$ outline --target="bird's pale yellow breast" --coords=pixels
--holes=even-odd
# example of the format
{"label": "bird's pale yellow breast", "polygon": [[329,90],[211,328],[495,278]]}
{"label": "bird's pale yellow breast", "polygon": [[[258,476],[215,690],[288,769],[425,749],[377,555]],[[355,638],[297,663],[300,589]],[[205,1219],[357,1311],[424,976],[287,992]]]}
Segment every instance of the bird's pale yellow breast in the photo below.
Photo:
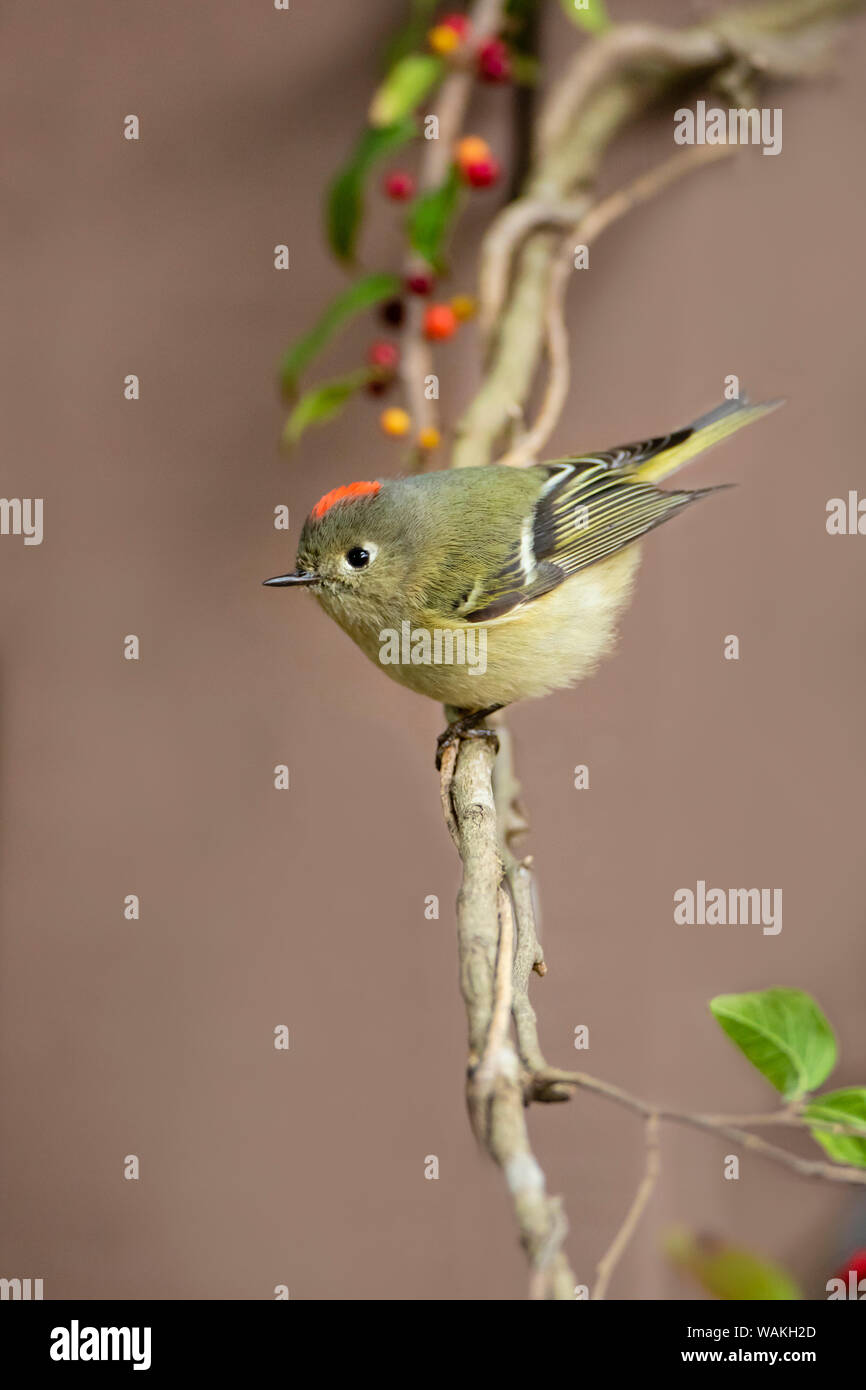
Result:
{"label": "bird's pale yellow breast", "polygon": [[637,543],[571,578],[544,595],[487,624],[450,623],[433,614],[413,612],[409,631],[464,633],[468,661],[387,661],[395,643],[387,644],[381,633],[392,630],[399,636],[402,622],[392,618],[393,629],[357,628],[345,614],[332,614],[370,659],[395,681],[444,704],[470,710],[539,696],[574,684],[590,674],[615,645],[617,621],[629,599],[640,557]]}

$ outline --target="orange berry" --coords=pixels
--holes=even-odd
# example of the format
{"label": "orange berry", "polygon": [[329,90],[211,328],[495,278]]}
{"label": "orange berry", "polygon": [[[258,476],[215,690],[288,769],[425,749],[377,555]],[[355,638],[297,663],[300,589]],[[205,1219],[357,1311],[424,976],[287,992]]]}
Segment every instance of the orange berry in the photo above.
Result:
{"label": "orange berry", "polygon": [[419,432],[417,443],[420,448],[426,450],[432,450],[438,447],[441,437],[439,431],[433,427],[427,427]]}
{"label": "orange berry", "polygon": [[492,155],[490,147],[482,137],[469,135],[459,140],[455,148],[455,155],[456,161],[462,172],[469,166],[490,159]]}
{"label": "orange berry", "polygon": [[429,340],[446,340],[454,334],[458,325],[458,320],[451,306],[447,304],[435,304],[428,307],[424,316],[424,335]]}
{"label": "orange berry", "polygon": [[380,417],[380,423],[383,430],[387,435],[394,437],[404,436],[409,432],[411,421],[408,412],[400,408],[393,407],[383,411]]}
{"label": "orange berry", "polygon": [[471,296],[463,294],[464,295],[458,295],[451,299],[450,306],[459,322],[466,321],[472,319],[477,312],[477,301]]}
{"label": "orange berry", "polygon": [[445,24],[438,24],[429,30],[427,37],[430,48],[440,56],[446,56],[452,53],[459,47],[461,40],[460,36],[453,27]]}

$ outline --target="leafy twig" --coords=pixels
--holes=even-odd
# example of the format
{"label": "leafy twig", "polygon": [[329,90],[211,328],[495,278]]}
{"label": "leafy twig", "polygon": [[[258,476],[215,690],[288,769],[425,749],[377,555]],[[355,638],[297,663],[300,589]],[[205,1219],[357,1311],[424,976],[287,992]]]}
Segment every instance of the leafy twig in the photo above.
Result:
{"label": "leafy twig", "polygon": [[[438,138],[424,142],[424,150],[419,173],[419,190],[423,193],[437,189],[444,183],[451,165],[455,143],[463,126],[474,84],[474,74],[470,66],[455,67],[442,82],[434,114],[438,120]],[[408,295],[399,368],[415,440],[421,431],[436,428],[438,411],[435,400],[429,399],[425,390],[425,379],[433,372],[433,354],[423,334],[424,303],[417,295]],[[495,31],[500,23],[504,6],[503,0],[477,0],[469,15],[475,33],[487,34]],[[407,278],[430,269],[411,252],[407,256],[404,268]],[[413,462],[417,467],[423,456],[416,448]]]}

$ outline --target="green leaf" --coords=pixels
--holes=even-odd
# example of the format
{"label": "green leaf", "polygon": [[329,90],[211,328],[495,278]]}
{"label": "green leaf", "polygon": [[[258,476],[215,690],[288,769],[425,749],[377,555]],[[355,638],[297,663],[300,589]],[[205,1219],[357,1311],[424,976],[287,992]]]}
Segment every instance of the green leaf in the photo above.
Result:
{"label": "green leaf", "polygon": [[410,245],[417,254],[438,270],[442,268],[442,254],[445,242],[459,204],[461,186],[457,168],[453,165],[447,178],[439,188],[421,194],[414,201],[409,211],[407,228]]}
{"label": "green leaf", "polygon": [[283,430],[282,441],[288,447],[294,446],[309,426],[323,424],[337,416],[351,397],[377,376],[376,368],[363,368],[343,377],[333,379],[309,390],[304,393],[291,413]]}
{"label": "green leaf", "polygon": [[684,1230],[670,1232],[665,1241],[666,1254],[676,1266],[694,1278],[707,1292],[722,1300],[797,1300],[803,1296],[793,1280],[781,1266],[741,1248],[727,1245],[714,1237],[696,1236]]}
{"label": "green leaf", "polygon": [[402,285],[400,278],[392,274],[376,273],[357,280],[338,295],[331,303],[311,330],[293,343],[283,356],[280,365],[280,379],[283,390],[289,395],[295,393],[300,375],[348,319],[382,301],[399,295]]}
{"label": "green leaf", "polygon": [[384,128],[365,130],[349,159],[331,183],[328,189],[326,219],[329,243],[337,256],[344,261],[353,260],[363,211],[363,195],[366,178],[374,164],[406,143],[417,134],[414,120],[408,117]]}
{"label": "green leaf", "polygon": [[803,1108],[805,1117],[850,1127],[859,1126],[864,1129],[864,1137],[841,1135],[817,1128],[812,1129],[812,1135],[833,1160],[854,1166],[866,1168],[866,1087],[851,1087],[820,1095]]}
{"label": "green leaf", "polygon": [[388,127],[405,118],[432,89],[444,73],[445,64],[442,59],[432,54],[411,53],[397,60],[374,95],[368,115],[370,125],[377,128]]}
{"label": "green leaf", "polygon": [[560,0],[562,9],[571,20],[579,26],[593,33],[600,33],[613,27],[613,23],[607,14],[603,0]]}
{"label": "green leaf", "polygon": [[835,1064],[837,1052],[835,1038],[828,1022],[815,1000],[802,990],[786,988],[773,988],[762,991],[718,996],[710,1001],[710,1009],[723,1029],[749,1060],[786,1099],[796,1099],[824,1082]]}

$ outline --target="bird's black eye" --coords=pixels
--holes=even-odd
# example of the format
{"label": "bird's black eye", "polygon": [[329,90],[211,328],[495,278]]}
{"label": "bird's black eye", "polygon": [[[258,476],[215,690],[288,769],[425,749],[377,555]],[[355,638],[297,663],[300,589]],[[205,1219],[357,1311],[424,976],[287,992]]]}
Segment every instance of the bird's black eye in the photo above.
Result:
{"label": "bird's black eye", "polygon": [[363,569],[369,564],[371,556],[368,550],[360,547],[353,547],[347,552],[345,557],[349,565],[355,569]]}

